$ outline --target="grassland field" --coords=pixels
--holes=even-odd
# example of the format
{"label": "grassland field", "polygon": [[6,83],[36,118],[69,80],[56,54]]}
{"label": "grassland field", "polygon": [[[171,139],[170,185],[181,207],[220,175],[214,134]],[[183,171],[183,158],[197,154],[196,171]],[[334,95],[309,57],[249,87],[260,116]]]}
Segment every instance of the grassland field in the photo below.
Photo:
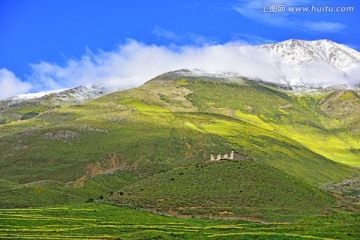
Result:
{"label": "grassland field", "polygon": [[89,204],[55,206],[36,208],[0,209],[0,239],[200,239],[317,239],[360,239],[360,216],[352,213],[342,212],[319,216],[308,217],[292,223],[257,223],[240,220],[223,220],[188,218],[177,218],[159,215],[126,207],[119,207],[104,203],[87,203]]}

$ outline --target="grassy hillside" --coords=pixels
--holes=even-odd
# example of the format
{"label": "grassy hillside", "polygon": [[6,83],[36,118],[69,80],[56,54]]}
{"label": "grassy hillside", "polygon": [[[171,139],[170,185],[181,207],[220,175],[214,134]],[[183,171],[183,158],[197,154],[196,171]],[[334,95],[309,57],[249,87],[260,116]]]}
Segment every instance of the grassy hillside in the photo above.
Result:
{"label": "grassy hillside", "polygon": [[0,100],[0,125],[10,123],[16,121],[20,121],[30,119],[35,117],[45,112],[64,107],[83,103],[91,99],[105,95],[106,91],[105,89],[97,88],[80,86],[70,89],[66,89],[51,93],[48,92],[47,94],[43,93],[37,94],[36,93],[37,97],[29,95],[28,96],[8,98],[9,99]]}
{"label": "grassy hillside", "polygon": [[57,109],[71,105],[82,102],[75,99],[64,99],[64,101],[55,94],[51,94],[38,98],[25,100],[16,100],[6,99],[0,101],[0,125],[17,121],[25,120],[33,118],[37,116],[42,113],[53,110],[53,109]]}
{"label": "grassy hillside", "polygon": [[[86,103],[43,112],[34,118],[0,125],[0,162],[1,190],[0,205],[5,207],[57,204],[64,202],[83,202],[91,198],[98,198],[143,179],[175,168],[200,164],[207,161],[211,152],[224,154],[233,148],[252,157],[265,166],[272,166],[274,171],[280,170],[305,183],[317,186],[356,177],[359,154],[358,136],[355,130],[348,130],[342,121],[342,115],[336,118],[323,109],[325,99],[330,99],[328,94],[301,96],[288,93],[265,84],[244,79],[237,83],[217,79],[185,78],[165,74],[138,88],[111,94]],[[354,116],[358,108],[353,108],[350,115]]]}
{"label": "grassy hillside", "polygon": [[173,214],[182,214],[208,216],[221,216],[225,217],[244,216],[256,219],[276,220],[285,221],[311,214],[318,214],[336,205],[336,201],[324,192],[305,183],[279,170],[257,161],[246,160],[244,161],[225,161],[184,168],[177,168],[167,172],[155,175],[123,189],[117,194],[110,197],[111,201],[121,204],[129,204],[136,207],[154,209],[161,212],[169,212]]}
{"label": "grassy hillside", "polygon": [[[296,95],[280,91],[271,86],[249,81],[241,84],[233,83],[224,83],[217,81],[194,81],[190,81],[188,86],[193,92],[189,97],[192,102],[200,111],[220,113],[241,119],[267,129],[274,131],[290,138],[302,144],[311,150],[334,161],[343,163],[358,167],[360,166],[359,154],[360,144],[360,135],[355,123],[358,123],[360,112],[360,99],[356,93],[343,91],[333,92],[328,94]],[[331,98],[333,94],[337,94],[337,98]]]}
{"label": "grassy hillside", "polygon": [[132,173],[126,173],[120,172],[109,175],[101,175],[91,179],[87,180],[85,186],[82,186],[70,184],[65,184],[58,181],[46,180],[23,184],[16,183],[2,180],[0,182],[0,201],[3,208],[39,206],[56,205],[62,204],[91,202],[96,200],[100,200],[112,194],[114,190],[133,183],[139,180],[138,176]]}

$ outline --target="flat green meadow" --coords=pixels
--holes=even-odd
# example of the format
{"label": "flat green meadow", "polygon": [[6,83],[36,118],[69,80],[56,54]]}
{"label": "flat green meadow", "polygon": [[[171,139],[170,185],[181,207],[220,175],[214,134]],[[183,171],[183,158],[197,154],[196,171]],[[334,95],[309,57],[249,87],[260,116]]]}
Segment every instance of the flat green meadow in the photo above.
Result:
{"label": "flat green meadow", "polygon": [[360,216],[348,213],[335,213],[327,215],[310,217],[291,223],[257,223],[240,220],[219,220],[200,218],[178,218],[158,215],[126,207],[119,207],[104,203],[87,203],[89,204],[58,206],[37,208],[0,209],[0,239],[360,239]]}

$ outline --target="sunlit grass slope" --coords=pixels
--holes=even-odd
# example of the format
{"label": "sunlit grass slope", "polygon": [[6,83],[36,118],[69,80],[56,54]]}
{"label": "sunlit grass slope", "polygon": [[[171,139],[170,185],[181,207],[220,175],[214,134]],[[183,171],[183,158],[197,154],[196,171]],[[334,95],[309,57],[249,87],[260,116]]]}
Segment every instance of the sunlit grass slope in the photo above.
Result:
{"label": "sunlit grass slope", "polygon": [[198,81],[194,80],[189,82],[188,86],[193,92],[189,97],[194,105],[201,111],[221,113],[232,116],[257,125],[257,126],[271,130],[293,139],[307,147],[313,151],[322,155],[332,160],[350,165],[360,167],[359,151],[360,147],[360,137],[359,132],[355,126],[354,122],[358,123],[360,112],[360,99],[357,93],[342,91],[337,92],[338,99],[328,97],[336,93],[325,94],[321,93],[308,95],[300,94],[296,95],[280,91],[271,86],[251,81],[246,81],[241,84],[235,83],[225,83],[217,81],[206,80]]}
{"label": "sunlit grass slope", "polygon": [[[125,186],[158,173],[183,166],[190,166],[207,161],[211,152],[225,154],[233,148],[250,156],[258,161],[281,170],[310,184],[319,185],[354,177],[355,168],[349,165],[357,166],[358,148],[356,131],[347,132],[340,120],[331,117],[320,108],[327,103],[323,101],[329,95],[303,97],[290,94],[262,83],[245,80],[235,83],[216,79],[180,78],[165,74],[138,88],[111,94],[83,104],[46,111],[33,118],[0,125],[0,185],[5,186],[1,190],[0,204],[4,206],[28,206],[54,204],[65,202],[83,202],[91,197],[96,198],[107,195]],[[326,158],[333,154],[332,161]]]}

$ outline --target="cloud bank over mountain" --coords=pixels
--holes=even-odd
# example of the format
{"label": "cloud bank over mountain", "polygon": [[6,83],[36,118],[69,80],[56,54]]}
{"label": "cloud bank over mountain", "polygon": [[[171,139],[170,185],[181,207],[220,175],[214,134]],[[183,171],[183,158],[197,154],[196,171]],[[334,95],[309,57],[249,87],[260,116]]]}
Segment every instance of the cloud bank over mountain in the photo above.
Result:
{"label": "cloud bank over mountain", "polygon": [[190,46],[168,46],[146,45],[130,39],[127,43],[119,46],[116,50],[107,52],[103,51],[93,52],[89,51],[79,59],[70,59],[62,66],[53,63],[45,62],[31,65],[32,73],[24,79],[20,79],[7,69],[0,69],[0,99],[21,93],[68,88],[83,85],[98,85],[116,89],[124,89],[138,86],[150,79],[162,73],[179,69],[202,69],[209,72],[234,72],[248,77],[276,83],[306,86],[329,86],[338,85],[353,86],[360,83],[360,53],[345,46],[328,41],[317,41],[309,42],[305,41],[291,40],[280,43],[260,46],[245,46],[237,42],[232,42],[220,45]]}
{"label": "cloud bank over mountain", "polygon": [[22,81],[18,78],[10,71],[6,69],[0,69],[0,99],[9,97],[20,94],[26,92],[28,92],[31,88],[32,87],[30,83],[24,82]]}

